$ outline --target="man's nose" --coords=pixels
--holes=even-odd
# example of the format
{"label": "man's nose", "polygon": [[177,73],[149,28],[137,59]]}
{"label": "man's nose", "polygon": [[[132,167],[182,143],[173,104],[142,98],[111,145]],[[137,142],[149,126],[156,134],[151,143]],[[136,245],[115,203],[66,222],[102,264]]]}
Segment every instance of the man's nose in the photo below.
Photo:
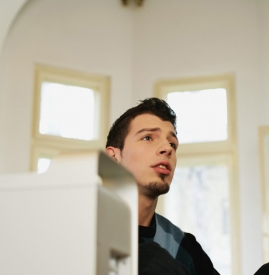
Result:
{"label": "man's nose", "polygon": [[173,148],[171,146],[169,141],[167,140],[165,141],[163,141],[160,145],[158,152],[160,154],[165,155],[163,154],[171,155]]}

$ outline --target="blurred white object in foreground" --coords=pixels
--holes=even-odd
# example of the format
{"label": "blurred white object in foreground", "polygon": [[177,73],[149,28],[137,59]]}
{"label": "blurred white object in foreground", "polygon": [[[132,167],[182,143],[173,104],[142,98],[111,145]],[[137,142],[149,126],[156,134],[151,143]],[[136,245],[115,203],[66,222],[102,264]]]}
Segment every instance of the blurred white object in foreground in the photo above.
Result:
{"label": "blurred white object in foreground", "polygon": [[85,275],[101,274],[118,275],[137,275],[137,208],[137,189],[136,184],[131,174],[99,150],[85,153],[62,156],[52,162],[47,172],[40,174],[31,173],[25,174],[4,175],[0,176],[0,275],[16,275],[20,274],[35,275],[55,274],[60,275],[76,274]]}

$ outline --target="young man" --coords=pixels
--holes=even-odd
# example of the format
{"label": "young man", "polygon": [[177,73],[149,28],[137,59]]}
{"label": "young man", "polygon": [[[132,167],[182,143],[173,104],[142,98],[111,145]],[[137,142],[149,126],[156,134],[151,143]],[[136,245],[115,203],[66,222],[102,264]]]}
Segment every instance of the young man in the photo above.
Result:
{"label": "young man", "polygon": [[138,185],[139,209],[139,243],[146,243],[155,242],[168,251],[171,256],[182,264],[189,274],[194,275],[214,275],[219,274],[214,268],[209,258],[198,243],[193,235],[183,232],[169,221],[155,212],[159,195],[167,193],[171,183],[176,165],[176,152],[178,145],[176,129],[176,115],[166,102],[157,98],[150,98],[143,101],[137,106],[129,109],[115,121],[111,128],[107,139],[106,150],[107,154],[109,155],[132,172]]}

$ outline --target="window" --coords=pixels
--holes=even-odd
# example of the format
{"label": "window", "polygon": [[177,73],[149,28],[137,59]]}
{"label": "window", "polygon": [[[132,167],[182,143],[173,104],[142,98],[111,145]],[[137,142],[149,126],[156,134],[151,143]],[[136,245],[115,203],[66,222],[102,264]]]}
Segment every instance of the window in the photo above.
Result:
{"label": "window", "polygon": [[51,159],[49,158],[44,158],[40,157],[38,160],[37,167],[37,171],[38,173],[42,173],[46,171],[48,168],[51,162]]}
{"label": "window", "polygon": [[57,154],[82,149],[103,148],[105,144],[106,134],[108,128],[109,102],[109,79],[103,76],[89,75],[80,72],[49,67],[41,65],[37,65],[35,69],[34,103],[33,122],[32,153],[31,168],[39,172],[43,172],[50,162]]}
{"label": "window", "polygon": [[177,114],[177,130],[179,133],[179,143],[183,144],[186,143],[190,143],[207,142],[227,140],[228,136],[227,127],[227,105],[226,90],[222,88],[218,88],[216,89],[210,89],[194,91],[174,92],[167,94],[167,100],[172,108]]}
{"label": "window", "polygon": [[96,133],[94,125],[94,120],[100,120],[95,118],[94,111],[95,104],[94,99],[94,93],[93,89],[50,82],[43,82],[41,86],[41,103],[40,110],[39,133],[43,135],[49,135],[82,140],[91,140],[98,139],[98,133]]}
{"label": "window", "polygon": [[177,115],[177,129],[179,144],[177,152],[178,160],[173,181],[169,193],[160,198],[159,206],[157,210],[177,225],[184,231],[194,234],[212,261],[217,270],[223,275],[240,274],[239,233],[238,215],[239,215],[237,175],[236,170],[236,137],[234,80],[232,75],[219,76],[203,78],[171,80],[157,82],[155,91],[156,96],[166,100]]}

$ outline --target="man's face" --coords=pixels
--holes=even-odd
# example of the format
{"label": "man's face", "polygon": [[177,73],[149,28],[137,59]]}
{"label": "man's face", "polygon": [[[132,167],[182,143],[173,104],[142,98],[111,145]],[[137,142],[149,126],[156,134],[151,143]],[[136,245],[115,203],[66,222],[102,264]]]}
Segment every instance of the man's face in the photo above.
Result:
{"label": "man's face", "polygon": [[134,118],[131,123],[129,132],[125,139],[124,147],[120,154],[118,161],[131,171],[136,179],[139,188],[139,192],[149,197],[154,198],[161,194],[167,193],[169,189],[173,176],[176,164],[176,151],[178,144],[178,142],[173,125],[168,121],[162,121],[159,117],[149,114],[143,114]]}

